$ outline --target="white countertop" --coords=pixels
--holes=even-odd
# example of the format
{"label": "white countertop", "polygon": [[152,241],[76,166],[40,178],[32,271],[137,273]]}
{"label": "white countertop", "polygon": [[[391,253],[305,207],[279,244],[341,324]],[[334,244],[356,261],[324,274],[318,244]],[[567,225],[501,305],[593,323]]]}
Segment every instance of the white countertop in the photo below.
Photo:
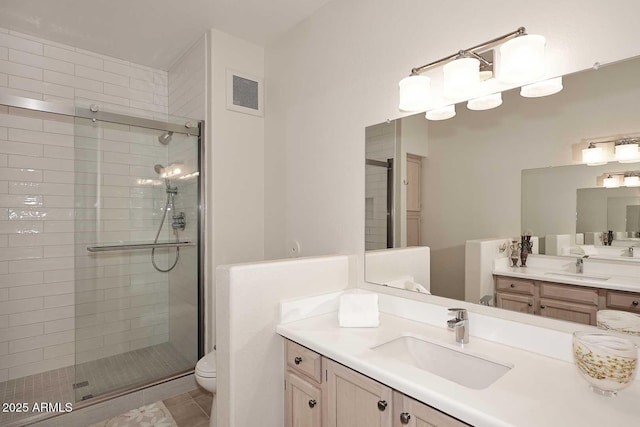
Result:
{"label": "white countertop", "polygon": [[453,331],[384,313],[380,315],[381,322],[379,328],[339,328],[337,311],[279,325],[277,333],[416,399],[475,426],[601,426],[610,425],[625,426],[640,425],[640,381],[636,381],[613,398],[606,398],[593,393],[578,372],[574,364],[532,352],[471,336],[470,343],[464,346],[464,350],[514,365],[512,369],[486,389],[474,390],[445,379],[413,366],[378,355],[372,348],[406,334],[448,344],[455,344]]}

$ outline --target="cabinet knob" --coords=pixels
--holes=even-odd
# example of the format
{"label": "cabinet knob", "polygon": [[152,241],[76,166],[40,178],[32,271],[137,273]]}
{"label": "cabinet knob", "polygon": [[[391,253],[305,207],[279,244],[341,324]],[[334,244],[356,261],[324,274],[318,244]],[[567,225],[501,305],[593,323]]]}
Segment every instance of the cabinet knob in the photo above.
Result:
{"label": "cabinet knob", "polygon": [[298,356],[296,358],[295,356],[294,362],[297,366],[298,365],[302,362],[302,357]]}
{"label": "cabinet knob", "polygon": [[511,288],[515,288],[515,286],[512,282],[510,285]]}
{"label": "cabinet knob", "polygon": [[533,304],[532,303],[528,303],[529,308],[530,307],[533,307]]}
{"label": "cabinet knob", "polygon": [[639,302],[636,300],[635,299],[632,303],[633,306],[638,306]]}
{"label": "cabinet knob", "polygon": [[408,424],[411,418],[411,415],[408,413],[404,412],[400,414],[400,420],[401,424],[405,425]]}
{"label": "cabinet knob", "polygon": [[544,305],[540,305],[541,310],[542,309],[545,309],[547,307]]}
{"label": "cabinet knob", "polygon": [[316,406],[317,402],[316,400],[309,400],[308,404],[310,408],[314,408]]}
{"label": "cabinet knob", "polygon": [[377,404],[379,411],[385,411],[388,405],[386,401],[382,400],[379,400]]}

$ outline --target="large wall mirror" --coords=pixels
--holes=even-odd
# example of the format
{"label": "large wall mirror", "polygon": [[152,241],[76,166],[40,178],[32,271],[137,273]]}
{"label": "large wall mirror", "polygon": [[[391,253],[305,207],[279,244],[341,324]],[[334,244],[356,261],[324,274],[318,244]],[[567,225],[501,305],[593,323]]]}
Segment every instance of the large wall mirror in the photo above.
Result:
{"label": "large wall mirror", "polygon": [[[593,168],[581,164],[580,151],[583,140],[611,135],[640,133],[640,85],[636,82],[640,71],[640,59],[632,59],[564,76],[564,91],[543,98],[523,98],[517,89],[503,93],[503,105],[488,111],[469,111],[464,103],[456,104],[457,116],[445,121],[428,121],[420,114],[370,126],[366,130],[365,246],[367,251],[366,281],[389,285],[370,275],[375,252],[385,248],[401,248],[409,246],[425,246],[430,248],[429,290],[432,294],[455,299],[465,300],[465,242],[472,239],[517,237],[526,229],[539,236],[552,233],[575,233],[578,201],[577,189],[598,188],[598,177],[607,172],[640,168],[640,164],[610,164]],[[595,210],[616,210],[612,207],[583,204],[578,220],[596,220]],[[594,225],[600,232],[612,228],[606,221]],[[618,197],[634,198],[638,195],[625,194]]]}

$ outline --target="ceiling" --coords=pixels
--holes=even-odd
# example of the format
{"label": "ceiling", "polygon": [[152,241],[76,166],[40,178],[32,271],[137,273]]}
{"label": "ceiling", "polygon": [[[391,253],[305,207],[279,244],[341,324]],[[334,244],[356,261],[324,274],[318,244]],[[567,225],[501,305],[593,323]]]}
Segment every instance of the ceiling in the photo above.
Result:
{"label": "ceiling", "polygon": [[12,30],[167,71],[175,61],[211,27],[263,46],[269,45],[285,32],[306,18],[330,0],[1,0],[0,5],[0,26]]}

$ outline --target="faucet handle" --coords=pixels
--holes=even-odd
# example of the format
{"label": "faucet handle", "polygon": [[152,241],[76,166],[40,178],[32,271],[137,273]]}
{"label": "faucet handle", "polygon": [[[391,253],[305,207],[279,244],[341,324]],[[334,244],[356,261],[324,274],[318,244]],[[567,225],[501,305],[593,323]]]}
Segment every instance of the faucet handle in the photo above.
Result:
{"label": "faucet handle", "polygon": [[456,316],[456,320],[468,320],[468,317],[467,310],[463,308],[448,308],[449,314],[454,315]]}

